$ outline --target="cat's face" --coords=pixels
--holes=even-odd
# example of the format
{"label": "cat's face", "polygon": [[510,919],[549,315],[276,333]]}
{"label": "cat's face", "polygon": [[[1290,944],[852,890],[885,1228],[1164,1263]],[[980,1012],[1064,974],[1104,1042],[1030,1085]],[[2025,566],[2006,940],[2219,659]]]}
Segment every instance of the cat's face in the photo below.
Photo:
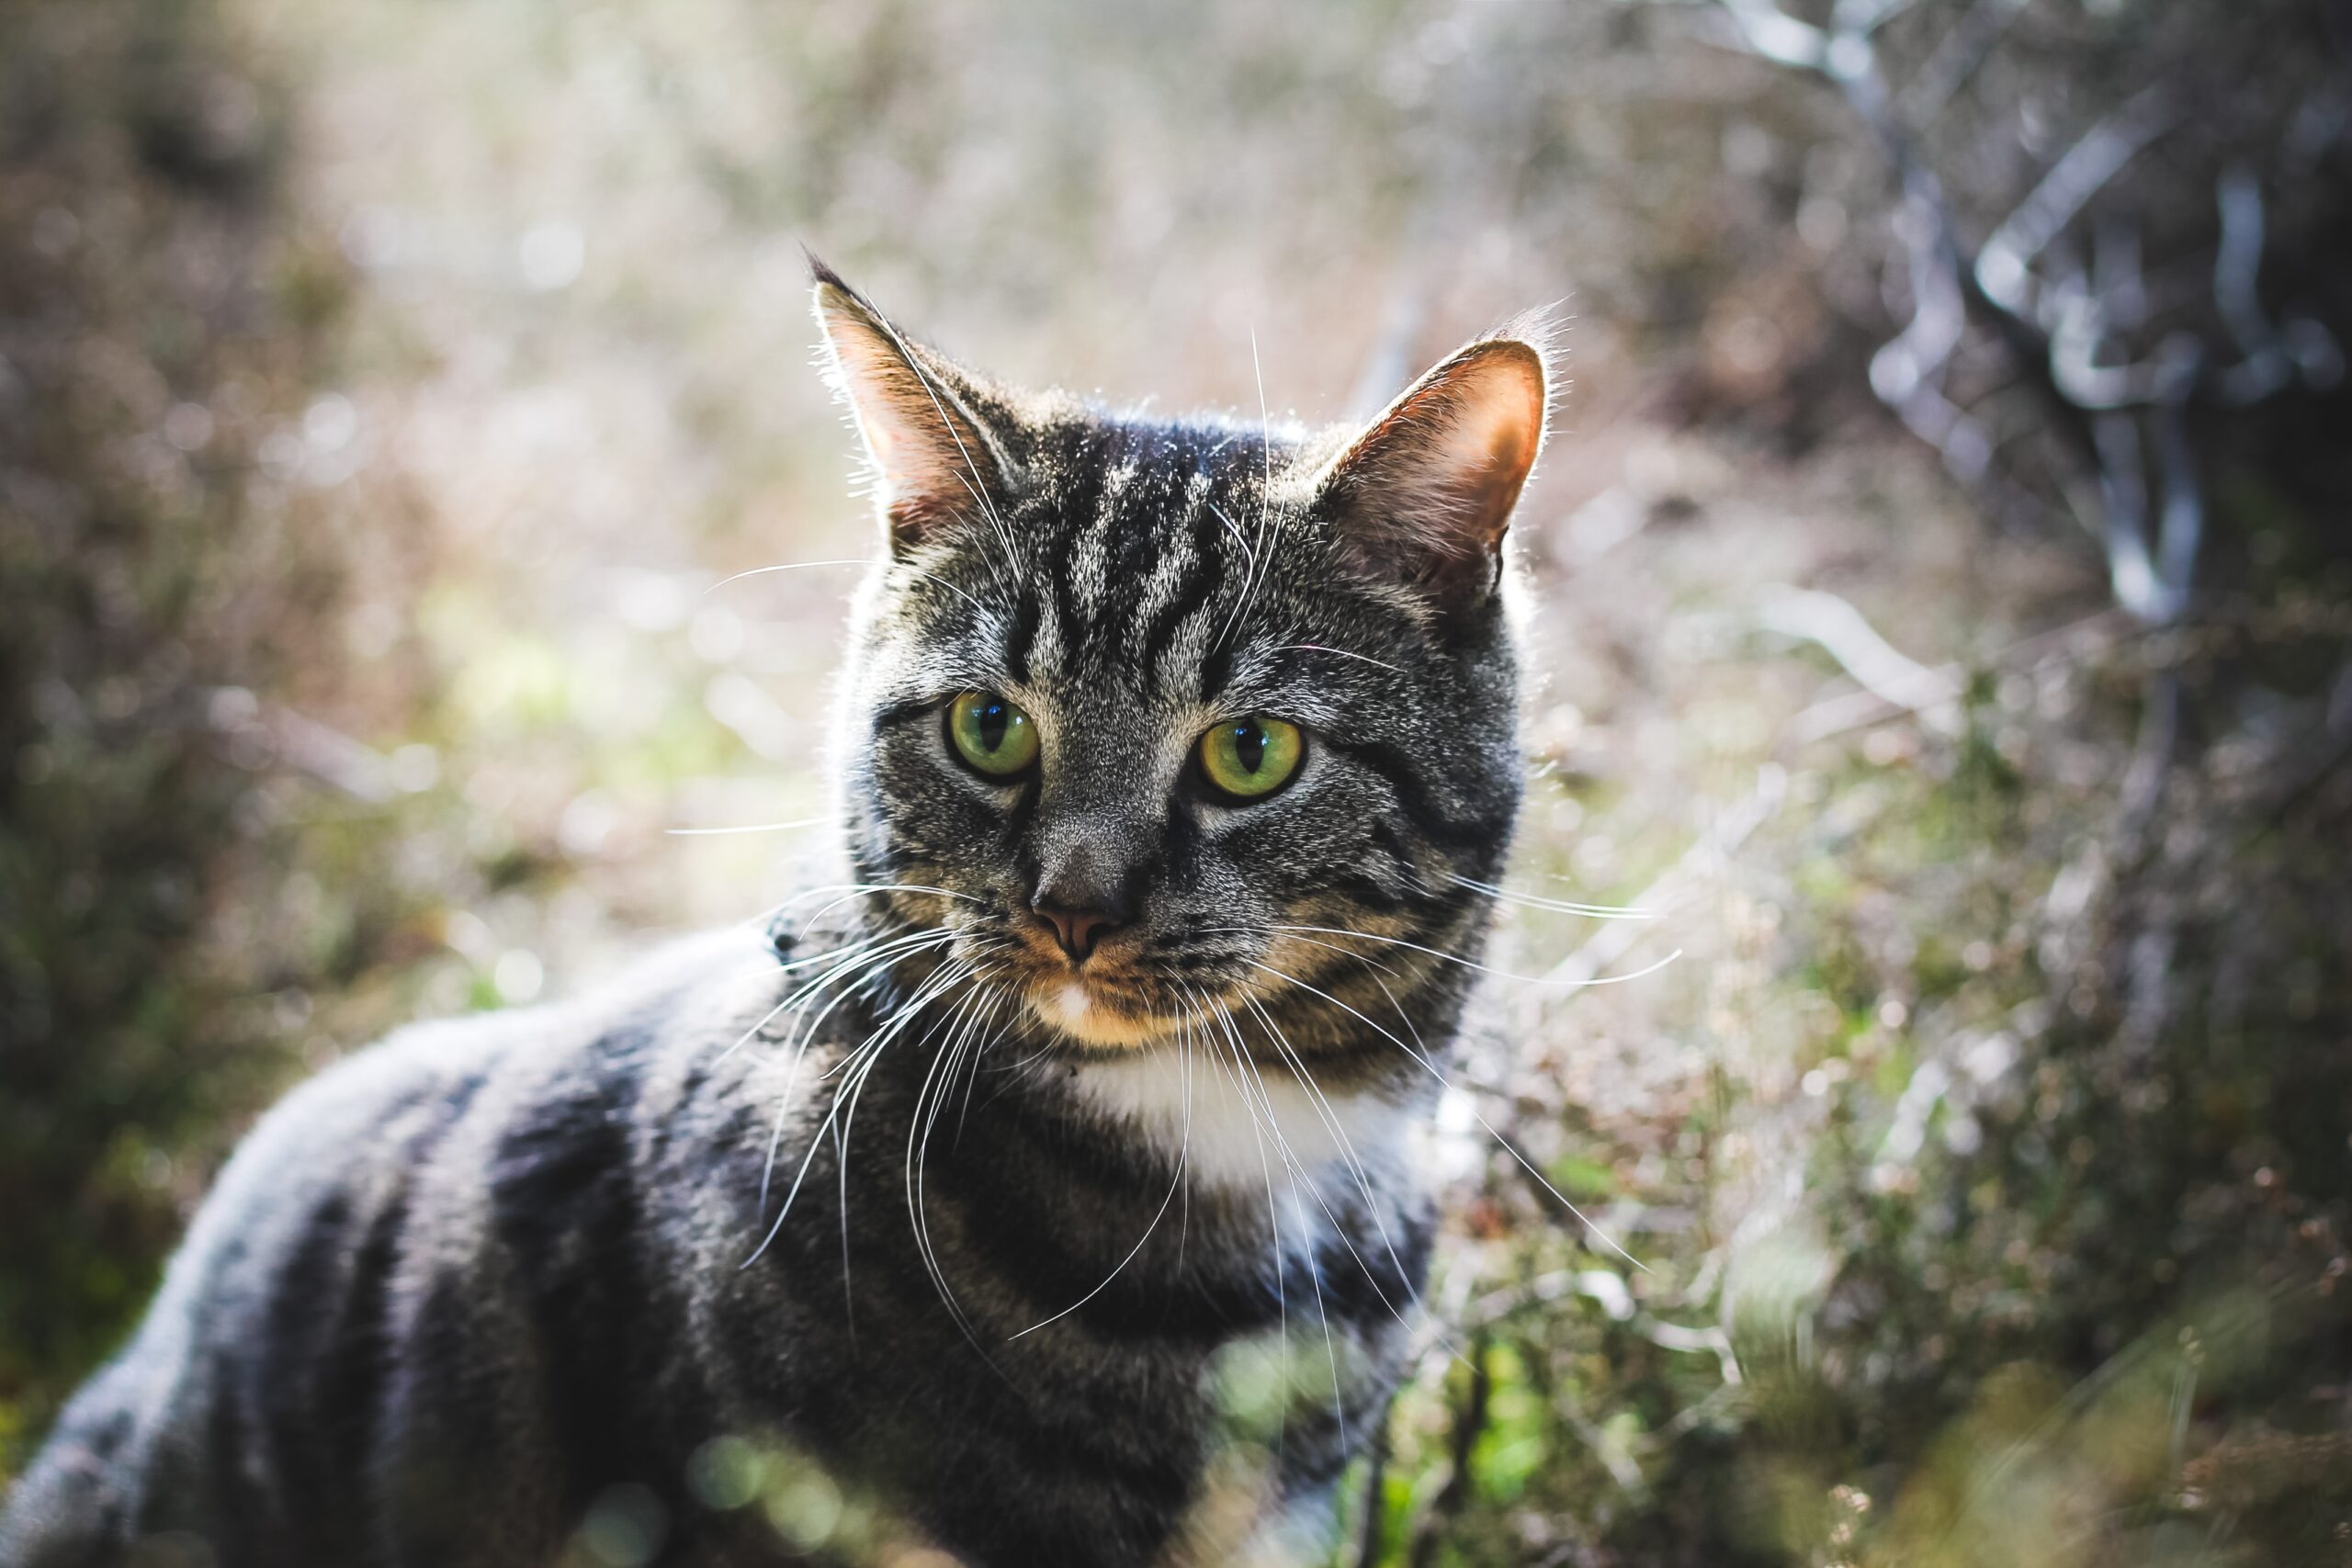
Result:
{"label": "cat's face", "polygon": [[1364,433],[1267,433],[1255,423],[1153,421],[1003,392],[901,338],[830,277],[818,293],[837,373],[872,454],[891,559],[860,601],[841,740],[843,805],[857,871],[903,923],[956,933],[929,955],[957,965],[1001,1020],[1023,1015],[1044,1038],[1083,1049],[1125,1049],[1186,1032],[1239,1040],[1261,1016],[1304,1051],[1318,1035],[1297,1004],[1313,996],[1324,1019],[1432,982],[1475,946],[1520,796],[1513,663],[1498,584],[1502,528],[1542,436],[1543,361],[1524,340],[1489,339],[1448,361]]}

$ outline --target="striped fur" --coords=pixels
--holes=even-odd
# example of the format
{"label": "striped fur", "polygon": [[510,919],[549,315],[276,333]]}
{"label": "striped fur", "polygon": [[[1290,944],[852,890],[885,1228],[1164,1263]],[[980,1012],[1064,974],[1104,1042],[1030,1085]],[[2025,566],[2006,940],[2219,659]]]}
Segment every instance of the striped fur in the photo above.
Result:
{"label": "striped fur", "polygon": [[[1501,529],[1541,434],[1542,362],[1518,334],[1473,344],[1364,431],[1313,433],[1227,420],[1156,421],[1001,389],[915,344],[820,269],[829,363],[864,435],[891,556],[860,592],[835,740],[842,884],[797,894],[765,933],[702,939],[578,1003],[412,1030],[322,1076],[266,1118],[219,1180],[137,1338],[76,1400],[0,1519],[0,1564],[447,1565],[856,1561],[921,1540],[976,1565],[1287,1562],[1314,1546],[1334,1483],[1386,1405],[1426,1267],[1431,1221],[1414,1156],[1473,972],[1518,801],[1513,661],[1498,578]],[[1309,735],[1296,781],[1260,804],[1219,804],[1190,774],[1193,741],[1213,723],[1262,712]],[[1027,904],[1055,865],[1118,865],[1139,902],[1082,970],[1061,955]],[[1003,694],[1035,716],[1044,750],[1035,774],[1006,785],[959,765],[944,738],[942,705],[967,689]],[[824,1542],[826,1485],[848,1502]]]}

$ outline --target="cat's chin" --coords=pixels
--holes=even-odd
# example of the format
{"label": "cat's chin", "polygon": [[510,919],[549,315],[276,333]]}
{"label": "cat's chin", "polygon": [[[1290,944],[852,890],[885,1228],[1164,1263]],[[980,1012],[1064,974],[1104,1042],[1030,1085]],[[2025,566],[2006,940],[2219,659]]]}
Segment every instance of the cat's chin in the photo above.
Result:
{"label": "cat's chin", "polygon": [[1032,1013],[1048,1029],[1080,1045],[1097,1049],[1142,1047],[1180,1032],[1182,1021],[1133,1011],[1109,1004],[1084,982],[1072,977],[1041,984],[1030,992],[1027,999]]}

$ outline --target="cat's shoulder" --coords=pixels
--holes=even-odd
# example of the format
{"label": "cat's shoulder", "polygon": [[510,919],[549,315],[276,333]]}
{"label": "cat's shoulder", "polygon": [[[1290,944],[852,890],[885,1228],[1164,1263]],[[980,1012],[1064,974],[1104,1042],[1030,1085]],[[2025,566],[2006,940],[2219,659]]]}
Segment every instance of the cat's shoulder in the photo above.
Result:
{"label": "cat's shoulder", "polygon": [[232,1164],[283,1167],[299,1147],[335,1146],[356,1140],[379,1143],[388,1128],[420,1112],[444,1116],[475,1099],[530,1092],[532,1086],[597,1072],[608,1056],[653,1055],[673,1035],[718,1036],[763,1011],[778,982],[780,964],[767,938],[754,929],[727,929],[673,940],[548,1004],[413,1022],[334,1062],[293,1088],[254,1129]]}

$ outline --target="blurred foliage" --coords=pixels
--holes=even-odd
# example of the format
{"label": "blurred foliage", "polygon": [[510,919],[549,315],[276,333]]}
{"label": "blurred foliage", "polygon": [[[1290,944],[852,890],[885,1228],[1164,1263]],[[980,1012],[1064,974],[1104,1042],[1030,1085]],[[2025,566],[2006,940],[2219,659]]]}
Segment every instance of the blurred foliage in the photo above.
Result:
{"label": "blurred foliage", "polygon": [[[2007,491],[1959,480],[1872,399],[1869,357],[1917,311],[1888,154],[1830,85],[1750,57],[1714,5],[1468,4],[783,7],[719,0],[638,7],[412,0],[17,0],[0,13],[0,1476],[130,1322],[217,1160],[284,1083],[406,1017],[526,1000],[669,928],[746,916],[777,895],[793,835],[665,835],[811,817],[845,560],[868,551],[837,420],[810,376],[796,239],[808,239],[916,328],[1006,375],[1160,398],[1336,418],[1498,316],[1566,295],[1574,388],[1518,529],[1531,574],[1531,782],[1501,968],[1440,1130],[1453,1191],[1425,1356],[1356,1492],[1341,1560],[1413,1564],[2352,1562],[2352,409],[2341,389],[2195,413],[2207,538],[2189,613],[2154,626],[2113,609],[2092,480],[2030,369],[1982,332],[1956,353],[1948,389],[1984,420]],[[2180,112],[2051,249],[2090,266],[2127,229],[2151,297],[2147,332],[2213,331],[2216,180],[2248,166],[2270,183],[2257,293],[2273,315],[2352,329],[2342,7],[1928,0],[1875,9],[1882,60],[1962,229],[1979,242],[2118,105],[2163,80]],[[849,1551],[863,1516],[763,1450],[705,1454],[694,1485]],[[1856,678],[1854,624],[1928,678],[1899,701]],[[1542,906],[1560,897],[1639,904],[1655,919],[1597,920]],[[642,1529],[622,1497],[582,1548]]]}
{"label": "blurred foliage", "polygon": [[247,484],[254,429],[288,393],[336,308],[340,269],[311,272],[299,239],[269,231],[280,122],[263,92],[212,47],[209,19],[197,6],[11,6],[0,101],[0,1467],[23,1450],[72,1379],[110,1347],[142,1303],[202,1171],[229,1122],[284,1077],[278,1031],[259,1019],[280,953],[220,953],[206,936],[226,886],[223,847],[254,837],[250,779],[210,743],[216,715],[287,677],[287,661],[315,642],[339,587],[340,563],[303,535],[300,510]]}

